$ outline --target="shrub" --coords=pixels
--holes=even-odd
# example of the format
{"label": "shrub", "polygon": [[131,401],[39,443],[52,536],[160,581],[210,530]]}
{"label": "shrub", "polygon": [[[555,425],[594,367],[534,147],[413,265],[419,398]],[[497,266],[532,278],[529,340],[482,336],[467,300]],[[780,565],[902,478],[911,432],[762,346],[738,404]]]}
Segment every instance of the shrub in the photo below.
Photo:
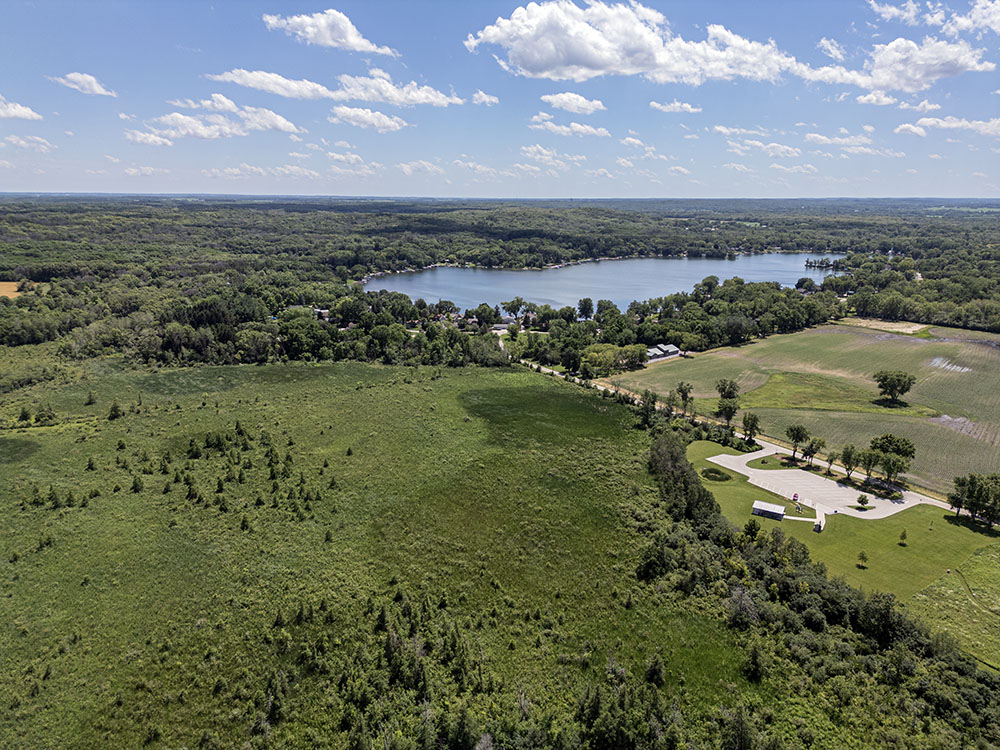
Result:
{"label": "shrub", "polygon": [[731,475],[715,467],[706,467],[701,472],[702,476],[712,481],[728,481],[732,479]]}

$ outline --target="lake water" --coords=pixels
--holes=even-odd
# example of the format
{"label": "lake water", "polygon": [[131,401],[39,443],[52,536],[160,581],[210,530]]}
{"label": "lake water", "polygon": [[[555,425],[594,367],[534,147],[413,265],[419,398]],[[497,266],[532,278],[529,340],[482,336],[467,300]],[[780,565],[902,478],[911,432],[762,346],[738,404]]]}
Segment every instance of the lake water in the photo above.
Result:
{"label": "lake water", "polygon": [[452,301],[462,310],[472,308],[483,302],[493,305],[521,296],[527,301],[559,307],[576,304],[580,298],[611,299],[623,312],[632,300],[643,300],[689,290],[707,276],[714,275],[721,280],[737,276],[748,282],[775,281],[785,286],[792,286],[803,276],[820,282],[830,271],[805,267],[806,260],[837,256],[803,253],[773,253],[752,255],[739,255],[732,259],[694,257],[621,259],[600,261],[543,270],[511,270],[445,267],[383,276],[371,280],[365,286],[366,291],[389,290],[405,293],[414,300],[421,298],[430,303],[443,299]]}

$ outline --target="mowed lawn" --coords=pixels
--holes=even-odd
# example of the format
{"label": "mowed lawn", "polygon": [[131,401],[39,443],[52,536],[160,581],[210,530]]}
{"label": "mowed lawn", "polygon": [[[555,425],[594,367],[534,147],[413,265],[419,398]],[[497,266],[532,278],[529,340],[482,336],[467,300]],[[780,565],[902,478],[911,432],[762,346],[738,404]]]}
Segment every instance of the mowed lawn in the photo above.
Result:
{"label": "mowed lawn", "polygon": [[[940,493],[949,492],[955,475],[992,470],[1000,464],[1000,388],[996,387],[996,373],[1000,372],[1000,349],[983,342],[1000,343],[1000,337],[942,328],[931,329],[937,339],[895,334],[848,325],[830,324],[794,334],[775,336],[735,348],[725,348],[655,365],[620,376],[624,387],[638,391],[649,388],[663,395],[683,380],[694,384],[695,405],[700,413],[711,413],[715,403],[715,383],[722,378],[735,379],[742,388],[741,405],[760,415],[765,434],[782,438],[788,424],[801,423],[835,450],[849,441],[863,447],[873,437],[891,430],[914,441],[918,451],[909,476],[916,483]],[[876,402],[880,398],[871,374],[880,369],[902,369],[915,375],[918,380],[901,407],[888,408]]]}
{"label": "mowed lawn", "polygon": [[[755,516],[764,529],[780,528],[786,535],[797,538],[808,546],[813,559],[826,565],[830,576],[842,576],[849,584],[868,591],[879,590],[892,592],[934,629],[947,632],[957,637],[970,652],[990,663],[1000,665],[1000,544],[997,536],[955,521],[953,513],[929,506],[919,506],[878,521],[842,516],[829,516],[823,533],[815,533],[809,523],[787,520],[777,521]],[[736,525],[743,526],[750,518],[753,500],[783,503],[790,513],[795,509],[790,503],[750,484],[746,478],[732,472],[734,479],[723,482],[703,480],[703,484],[714,494],[725,516]],[[698,470],[712,465],[708,457],[736,452],[707,441],[697,441],[688,446],[688,458]],[[958,574],[964,574],[977,597],[973,600]],[[864,568],[858,566],[861,550],[869,559]],[[905,546],[898,543],[903,530],[906,534]]]}

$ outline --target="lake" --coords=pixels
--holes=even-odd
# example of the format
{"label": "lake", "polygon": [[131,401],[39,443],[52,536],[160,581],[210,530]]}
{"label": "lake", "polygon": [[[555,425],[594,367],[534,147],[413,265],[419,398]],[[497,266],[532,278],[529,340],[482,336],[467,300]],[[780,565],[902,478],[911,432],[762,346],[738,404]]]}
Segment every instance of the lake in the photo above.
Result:
{"label": "lake", "polygon": [[493,305],[521,296],[527,301],[559,307],[576,304],[580,298],[611,299],[623,312],[632,300],[643,300],[689,290],[707,276],[714,275],[721,280],[737,276],[748,282],[775,281],[785,286],[792,286],[803,276],[820,282],[830,271],[805,267],[806,260],[835,256],[807,253],[771,253],[751,255],[739,255],[732,259],[697,257],[642,258],[598,261],[542,270],[513,270],[445,267],[382,276],[365,283],[366,291],[388,290],[405,293],[414,300],[421,298],[428,302],[450,300],[463,310],[472,308],[483,302]]}

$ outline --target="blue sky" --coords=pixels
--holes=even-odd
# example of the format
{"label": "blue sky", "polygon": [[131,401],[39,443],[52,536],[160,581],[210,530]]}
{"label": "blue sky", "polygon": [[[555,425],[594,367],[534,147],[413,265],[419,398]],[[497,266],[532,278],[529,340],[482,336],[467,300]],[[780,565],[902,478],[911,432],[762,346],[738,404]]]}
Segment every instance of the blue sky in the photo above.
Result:
{"label": "blue sky", "polygon": [[85,2],[6,0],[0,37],[0,191],[295,194],[501,197],[749,197],[896,196],[1000,197],[1000,0],[923,1],[704,2],[545,0],[533,3],[369,0],[326,3],[89,0]]}

